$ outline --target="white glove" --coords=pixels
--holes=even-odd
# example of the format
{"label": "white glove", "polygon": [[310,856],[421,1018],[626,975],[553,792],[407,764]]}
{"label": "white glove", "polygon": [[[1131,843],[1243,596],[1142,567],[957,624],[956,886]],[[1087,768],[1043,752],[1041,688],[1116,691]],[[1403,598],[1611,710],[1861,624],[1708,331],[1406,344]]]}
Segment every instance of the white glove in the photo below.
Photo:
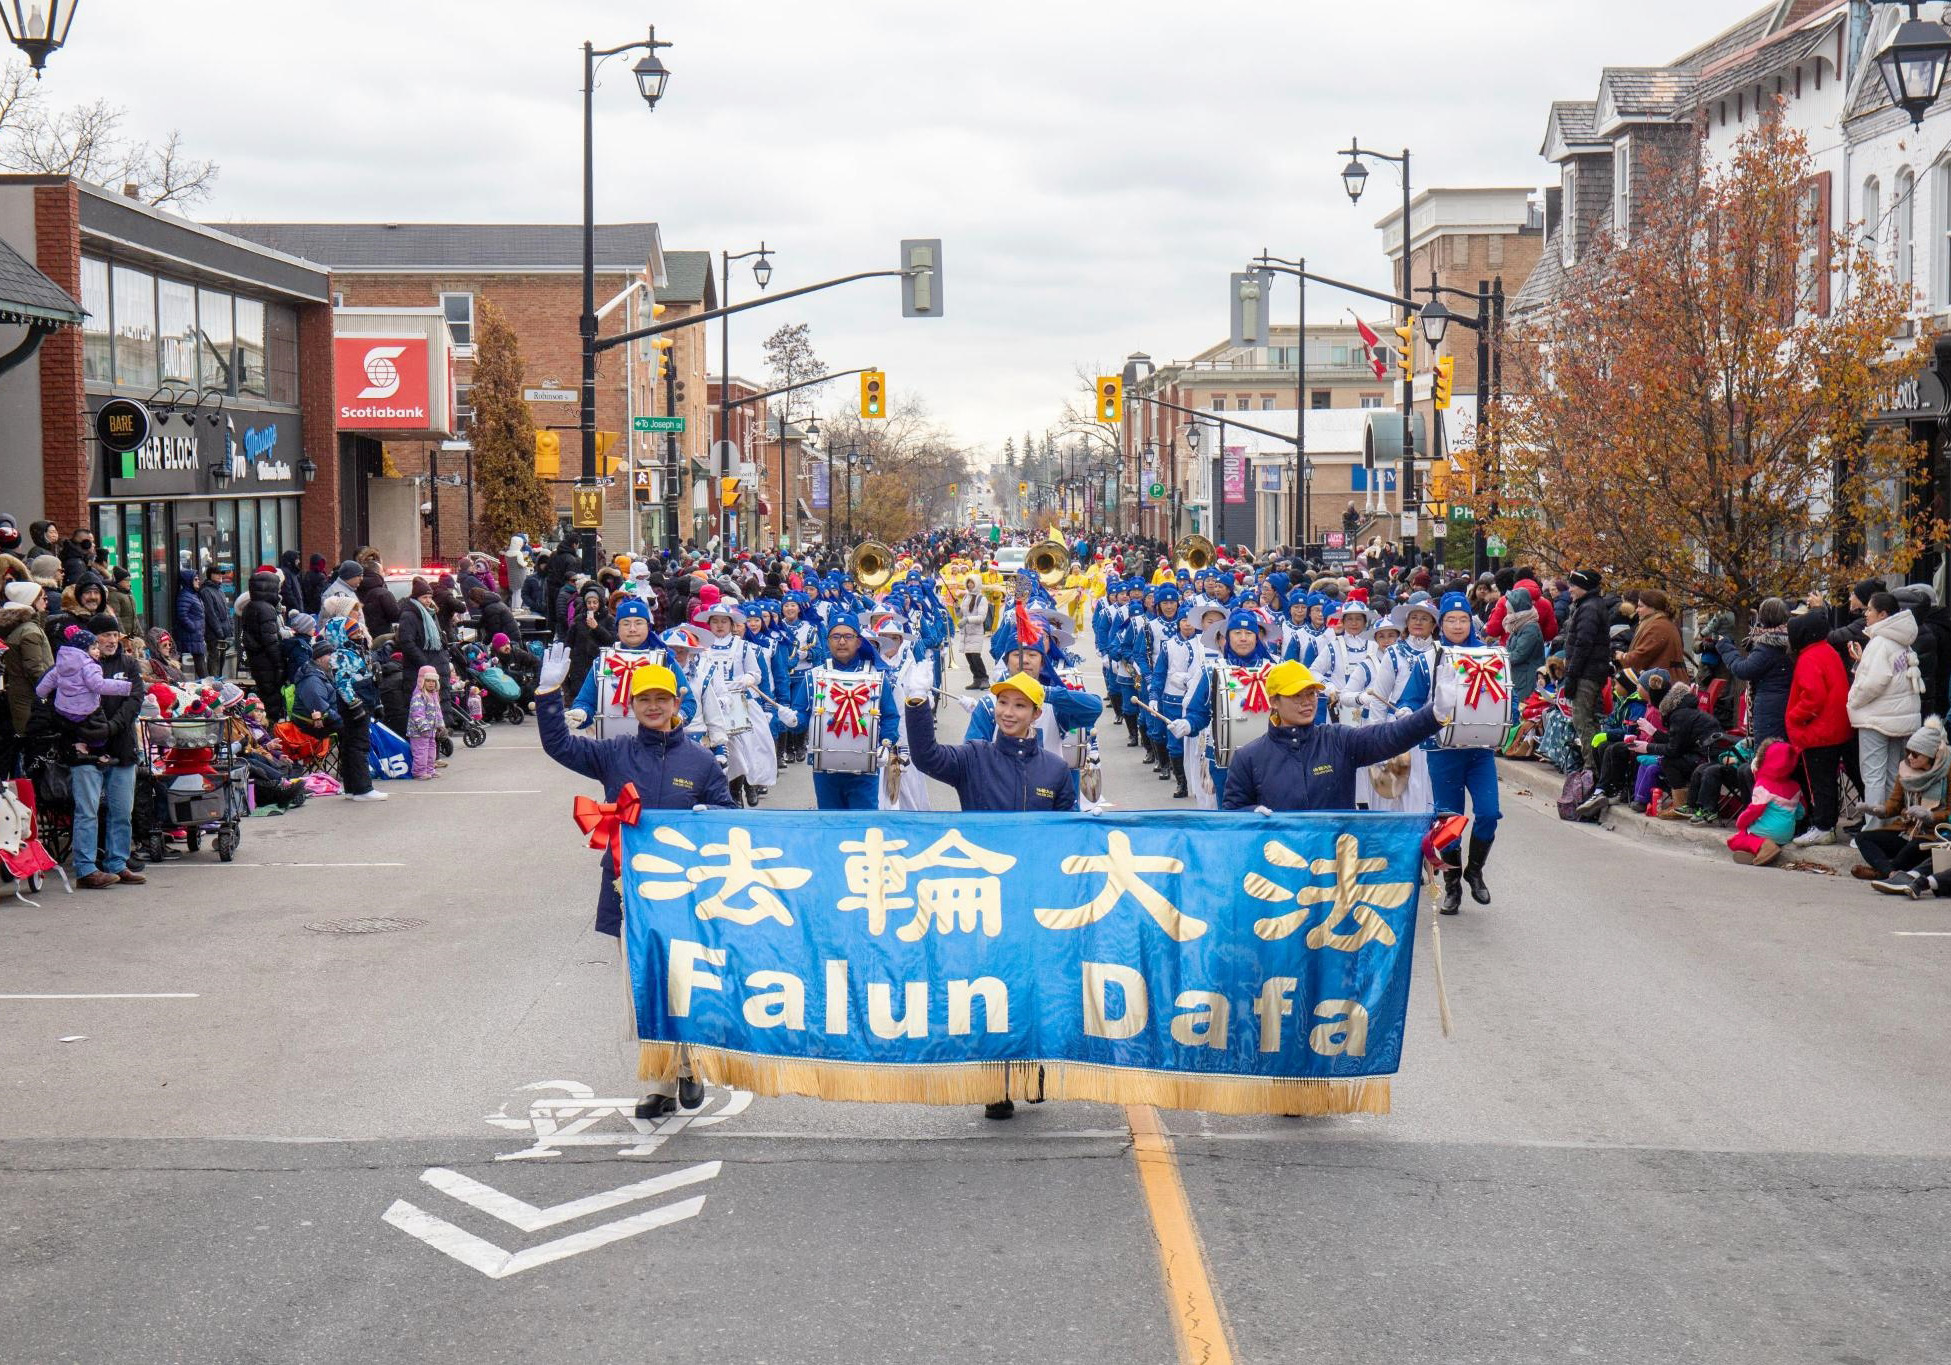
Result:
{"label": "white glove", "polygon": [[1406,707],[1397,707],[1394,711],[1395,718],[1405,718],[1414,714],[1413,709]]}
{"label": "white glove", "polygon": [[1167,729],[1172,735],[1178,738],[1183,739],[1190,735],[1192,727],[1189,722],[1182,718],[1178,718],[1168,722]]}
{"label": "white glove", "polygon": [[538,681],[538,690],[547,691],[559,687],[567,678],[571,670],[570,651],[566,644],[557,643],[549,646],[544,654]]}
{"label": "white glove", "polygon": [[702,813],[707,811],[709,807],[702,803],[697,803],[691,808],[693,813]]}
{"label": "white glove", "polygon": [[789,729],[797,728],[799,720],[798,712],[793,709],[781,706],[776,709],[776,715],[782,725]]}
{"label": "white glove", "polygon": [[751,692],[759,686],[759,680],[756,675],[741,675],[735,682],[736,690],[743,692]]}
{"label": "white glove", "polygon": [[581,728],[588,720],[587,713],[579,709],[572,709],[565,712],[565,719],[571,728]]}
{"label": "white glove", "polygon": [[1254,814],[1262,816],[1269,816],[1274,813],[1271,808],[1264,805],[1259,805],[1254,808]]}
{"label": "white glove", "polygon": [[968,714],[973,715],[979,704],[979,699],[958,695],[952,698]]}

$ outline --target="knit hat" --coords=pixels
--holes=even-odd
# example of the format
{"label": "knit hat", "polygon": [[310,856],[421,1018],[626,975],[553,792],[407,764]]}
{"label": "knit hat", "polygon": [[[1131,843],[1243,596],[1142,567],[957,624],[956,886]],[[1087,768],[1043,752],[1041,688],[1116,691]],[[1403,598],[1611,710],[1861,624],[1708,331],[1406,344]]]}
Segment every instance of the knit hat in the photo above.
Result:
{"label": "knit hat", "polygon": [[311,657],[316,660],[335,654],[336,646],[329,641],[320,641],[312,646]]}
{"label": "knit hat", "polygon": [[1907,752],[1934,758],[1946,744],[1946,732],[1944,722],[1939,718],[1934,716],[1926,719],[1908,739],[1905,746]]}
{"label": "knit hat", "polygon": [[29,562],[29,569],[32,576],[38,580],[59,582],[62,572],[60,561],[50,554],[43,554],[35,557]]}
{"label": "knit hat", "polygon": [[96,643],[96,637],[90,631],[77,626],[70,626],[62,642],[65,646],[83,650],[88,649]]}
{"label": "knit hat", "polygon": [[327,560],[323,554],[313,553],[308,560],[309,568],[315,571],[323,569],[327,565]]}
{"label": "knit hat", "polygon": [[318,622],[316,618],[308,614],[302,613],[294,613],[289,619],[289,625],[294,634],[307,636],[316,635],[318,628]]}
{"label": "knit hat", "polygon": [[626,597],[616,608],[615,617],[618,624],[627,619],[641,619],[649,623],[652,614],[648,605],[643,599],[635,597]]}
{"label": "knit hat", "polygon": [[424,577],[416,576],[411,581],[409,597],[414,598],[431,595],[432,587]]}
{"label": "knit hat", "polygon": [[511,643],[508,636],[501,632],[496,632],[491,638],[489,643],[491,649],[497,650]]}
{"label": "knit hat", "polygon": [[98,636],[104,633],[121,633],[123,627],[113,613],[103,612],[90,617],[85,624],[90,632]]}
{"label": "knit hat", "polygon": [[365,568],[356,561],[348,560],[341,563],[336,570],[336,576],[339,580],[347,582],[356,582],[363,578]]}
{"label": "knit hat", "polygon": [[14,581],[6,584],[4,593],[6,605],[31,607],[44,591],[40,583]]}
{"label": "knit hat", "polygon": [[1601,584],[1600,575],[1595,571],[1582,569],[1572,572],[1569,576],[1570,583],[1588,593],[1595,593],[1599,591]]}

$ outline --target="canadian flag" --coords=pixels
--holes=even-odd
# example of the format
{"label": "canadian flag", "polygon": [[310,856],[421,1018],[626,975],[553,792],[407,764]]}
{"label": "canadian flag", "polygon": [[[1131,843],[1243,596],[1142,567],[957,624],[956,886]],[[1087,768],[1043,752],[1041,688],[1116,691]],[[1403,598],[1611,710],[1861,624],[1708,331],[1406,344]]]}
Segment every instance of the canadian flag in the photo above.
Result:
{"label": "canadian flag", "polygon": [[1378,336],[1358,315],[1354,315],[1351,310],[1359,333],[1367,350],[1369,360],[1377,379],[1384,379],[1388,372],[1388,365],[1377,352],[1380,341]]}

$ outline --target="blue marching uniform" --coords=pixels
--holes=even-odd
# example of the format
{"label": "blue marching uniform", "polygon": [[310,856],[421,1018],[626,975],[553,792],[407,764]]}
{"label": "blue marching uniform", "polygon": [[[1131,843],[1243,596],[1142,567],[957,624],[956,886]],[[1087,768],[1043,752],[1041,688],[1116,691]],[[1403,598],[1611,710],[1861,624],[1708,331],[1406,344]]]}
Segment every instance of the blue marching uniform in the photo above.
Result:
{"label": "blue marching uniform", "polygon": [[[815,771],[813,778],[817,809],[877,810],[878,806],[878,773],[824,773]],[[879,681],[876,742],[900,743],[899,717],[893,698],[894,677],[884,668],[868,643],[864,640],[850,664],[841,665],[826,657],[819,666],[842,672],[870,674]],[[801,715],[812,718],[811,671],[800,677],[794,705]]]}
{"label": "blue marching uniform", "polygon": [[[1471,829],[1469,859],[1460,872],[1454,868],[1445,871],[1446,888],[1441,912],[1454,914],[1460,904],[1459,880],[1468,881],[1477,903],[1488,904],[1490,897],[1483,880],[1483,870],[1501,818],[1495,751],[1489,747],[1436,749],[1428,754],[1429,773],[1436,811],[1463,815],[1466,794],[1475,817]],[[1463,647],[1481,647],[1482,641],[1467,600],[1461,593],[1445,593],[1438,605],[1439,621],[1458,610],[1471,618],[1471,632]]]}
{"label": "blue marching uniform", "polygon": [[[1204,733],[1213,721],[1216,705],[1212,692],[1213,668],[1207,667],[1200,670],[1198,681],[1187,701],[1184,714],[1193,735]],[[1256,669],[1274,662],[1272,654],[1263,643],[1245,657],[1234,654],[1229,645],[1221,650],[1217,667]],[[1216,747],[1210,744],[1206,748],[1208,768],[1214,792],[1225,791],[1227,769],[1218,763]]]}

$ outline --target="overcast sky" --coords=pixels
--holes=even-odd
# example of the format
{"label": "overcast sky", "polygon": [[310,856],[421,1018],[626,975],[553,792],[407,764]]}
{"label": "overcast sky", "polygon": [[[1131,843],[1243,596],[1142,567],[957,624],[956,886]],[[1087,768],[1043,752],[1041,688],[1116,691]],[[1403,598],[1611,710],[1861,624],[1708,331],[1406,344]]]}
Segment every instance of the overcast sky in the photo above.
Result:
{"label": "overcast sky", "polygon": [[[1350,206],[1337,179],[1348,137],[1415,154],[1416,186],[1538,185],[1547,171],[1537,153],[1552,98],[1592,98],[1601,66],[1663,63],[1757,8],[1746,0],[1490,0],[1388,7],[1352,0],[1180,3],[993,0],[982,4],[781,0],[409,0],[359,5],[228,0],[81,0],[68,48],[52,57],[43,87],[57,99],[106,96],[128,107],[135,130],[182,129],[190,149],[223,167],[204,219],[576,221],[580,210],[580,42],[630,42],[654,18],[673,79],[656,113],[644,110],[623,57],[606,66],[597,93],[597,210],[600,221],[659,220],[667,248],[776,247],[775,290],[894,263],[900,237],[944,238],[944,319],[903,321],[894,280],[865,282],[734,320],[733,370],[760,371],[759,340],[781,322],[807,320],[829,367],[883,366],[897,396],[916,394],[959,439],[982,451],[1053,424],[1084,370],[1112,370],[1133,349],[1162,360],[1192,355],[1225,332],[1225,275],[1264,246],[1328,274],[1385,284],[1377,220],[1400,195],[1390,168],[1377,166],[1361,206]],[[1337,300],[1319,302],[1316,318],[1346,317]],[[752,296],[750,274],[734,278],[734,299]]]}

